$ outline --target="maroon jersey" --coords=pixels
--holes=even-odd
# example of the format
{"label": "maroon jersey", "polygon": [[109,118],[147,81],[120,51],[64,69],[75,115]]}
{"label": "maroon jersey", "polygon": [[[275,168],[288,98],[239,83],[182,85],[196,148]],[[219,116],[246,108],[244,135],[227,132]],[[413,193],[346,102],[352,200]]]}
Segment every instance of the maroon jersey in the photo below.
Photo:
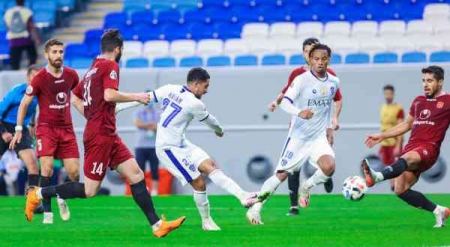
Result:
{"label": "maroon jersey", "polygon": [[[283,87],[281,91],[284,95],[288,89],[291,85],[294,79],[298,76],[302,74],[307,71],[309,70],[303,66],[300,67],[295,69],[291,72],[291,73],[288,79],[288,81]],[[334,98],[333,99],[334,101],[338,101],[342,99],[342,95],[340,91],[340,89],[338,89],[335,94]],[[327,68],[327,72],[334,76],[336,76],[336,74],[331,68]]]}
{"label": "maroon jersey", "polygon": [[78,97],[84,100],[84,114],[87,120],[84,134],[85,140],[93,137],[97,134],[106,135],[116,135],[116,125],[115,108],[116,104],[113,102],[108,102],[104,100],[104,90],[108,88],[118,90],[119,80],[119,67],[116,62],[102,58],[96,58],[91,67],[75,90],[74,89],[74,94]]}
{"label": "maroon jersey", "polygon": [[450,123],[450,94],[443,94],[431,99],[421,96],[416,97],[411,106],[409,114],[414,118],[409,143],[428,143],[434,145],[439,149]]}
{"label": "maroon jersey", "polygon": [[48,70],[48,68],[44,68],[38,71],[38,72],[31,82],[26,91],[27,96],[37,96],[39,108],[38,126],[47,125],[47,126],[64,127],[72,127],[72,121],[70,107],[70,99],[71,91],[78,85],[79,79],[78,75],[75,70],[67,67],[62,67],[62,75],[58,78],[52,75]]}

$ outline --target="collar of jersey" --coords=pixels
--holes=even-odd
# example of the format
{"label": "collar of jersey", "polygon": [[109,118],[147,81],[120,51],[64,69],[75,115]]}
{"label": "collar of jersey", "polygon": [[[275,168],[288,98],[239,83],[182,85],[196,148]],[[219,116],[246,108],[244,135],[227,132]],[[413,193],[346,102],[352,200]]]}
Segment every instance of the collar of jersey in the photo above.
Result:
{"label": "collar of jersey", "polygon": [[320,78],[315,75],[312,71],[313,70],[309,70],[310,73],[317,79],[322,82],[326,82],[327,81],[329,76],[328,77],[328,72],[326,72],[326,77],[323,79]]}
{"label": "collar of jersey", "polygon": [[185,85],[183,85],[183,89],[191,93],[193,92]]}

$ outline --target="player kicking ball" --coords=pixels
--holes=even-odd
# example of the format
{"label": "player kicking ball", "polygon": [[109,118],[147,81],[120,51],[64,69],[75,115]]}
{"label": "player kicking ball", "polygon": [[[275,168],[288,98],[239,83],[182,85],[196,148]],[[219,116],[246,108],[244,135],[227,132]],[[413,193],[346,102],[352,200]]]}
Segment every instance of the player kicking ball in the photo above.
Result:
{"label": "player kicking ball", "polygon": [[433,213],[436,219],[435,228],[443,227],[446,220],[450,214],[450,209],[436,204],[429,200],[421,193],[411,189],[418,180],[421,173],[431,168],[439,157],[440,147],[450,123],[450,95],[443,92],[442,88],[444,80],[444,70],[438,66],[430,66],[422,70],[422,82],[424,95],[416,97],[411,105],[409,114],[405,121],[386,131],[381,133],[369,135],[364,143],[370,148],[388,138],[400,136],[411,130],[410,138],[407,144],[404,148],[400,158],[390,166],[384,168],[381,172],[377,172],[370,168],[368,160],[363,160],[361,167],[365,176],[366,184],[370,187],[382,181],[394,178],[394,191],[398,197],[410,205]]}
{"label": "player kicking ball", "polygon": [[[224,174],[222,170],[218,169],[216,164],[206,152],[186,139],[185,135],[186,129],[192,120],[197,120],[205,124],[213,130],[218,137],[222,137],[224,133],[223,129],[214,116],[207,111],[201,97],[207,93],[209,85],[210,77],[207,71],[201,68],[193,68],[188,72],[186,85],[165,85],[149,93],[151,94],[153,102],[162,104],[163,111],[158,124],[158,130],[156,138],[156,151],[158,158],[167,168],[184,185],[189,183],[192,187],[194,200],[202,220],[202,228],[206,231],[217,231],[222,229],[215,223],[210,214],[210,206],[206,191],[206,184],[205,179],[202,174],[209,177],[213,183],[238,198],[242,205],[248,207],[256,197],[256,193],[249,193],[245,191],[236,183],[230,178]],[[119,107],[118,111],[137,105],[132,103],[128,106],[124,105]]]}
{"label": "player kicking ball", "polygon": [[141,209],[152,228],[154,236],[163,237],[179,227],[184,222],[185,216],[173,221],[168,221],[159,218],[155,211],[151,197],[146,187],[143,171],[139,167],[129,150],[118,135],[116,129],[115,107],[117,102],[128,102],[137,101],[144,104],[148,103],[150,99],[149,95],[145,93],[127,93],[119,91],[119,67],[118,63],[122,54],[123,46],[123,40],[118,30],[108,30],[102,35],[101,42],[102,54],[96,58],[82,80],[73,91],[73,104],[77,109],[87,120],[83,138],[85,154],[84,159],[84,183],[75,182],[67,183],[62,185],[31,189],[27,195],[27,199],[25,213],[30,220],[33,216],[33,211],[42,199],[59,196],[64,199],[92,197],[96,195],[106,174],[108,167],[115,170],[130,182],[133,199]]}
{"label": "player kicking ball", "polygon": [[307,161],[317,167],[316,171],[302,186],[300,190],[300,203],[305,207],[309,206],[310,202],[310,191],[313,187],[328,181],[334,172],[335,168],[334,152],[327,138],[327,130],[331,125],[331,111],[333,100],[339,87],[339,79],[327,72],[327,68],[331,54],[331,50],[328,46],[321,44],[317,44],[311,48],[309,55],[309,60],[311,64],[311,70],[303,73],[295,78],[291,86],[286,92],[280,105],[280,108],[292,116],[288,136],[274,175],[264,182],[258,195],[258,202],[253,205],[247,212],[247,217],[251,224],[262,224],[260,213],[263,204],[266,200],[290,174],[299,170]]}

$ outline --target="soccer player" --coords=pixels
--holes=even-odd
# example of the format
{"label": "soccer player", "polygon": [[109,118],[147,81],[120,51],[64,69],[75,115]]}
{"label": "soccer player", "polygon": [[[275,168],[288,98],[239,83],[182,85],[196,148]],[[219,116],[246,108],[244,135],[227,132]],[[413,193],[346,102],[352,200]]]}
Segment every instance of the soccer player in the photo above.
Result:
{"label": "soccer player", "polygon": [[[9,144],[13,137],[15,130],[18,110],[21,100],[25,93],[26,89],[40,68],[35,65],[30,65],[27,70],[27,83],[23,83],[16,86],[7,92],[0,103],[0,129],[2,136],[0,139],[0,157],[9,149]],[[28,186],[37,186],[39,182],[39,170],[37,164],[36,157],[33,148],[33,138],[28,127],[33,121],[38,103],[36,98],[34,98],[28,108],[27,113],[24,119],[23,136],[22,141],[16,146],[14,150],[18,156],[24,163],[28,172]]]}
{"label": "soccer player", "polygon": [[439,228],[444,226],[445,220],[450,216],[450,209],[436,204],[431,201],[421,193],[411,189],[418,180],[421,173],[431,168],[438,158],[440,150],[440,147],[450,123],[450,95],[442,91],[444,80],[444,70],[438,66],[431,66],[422,69],[422,83],[424,94],[415,98],[411,105],[409,113],[405,121],[384,132],[369,135],[364,143],[370,148],[388,138],[394,138],[404,134],[411,130],[410,138],[399,159],[393,164],[384,168],[381,172],[377,172],[370,168],[368,160],[363,160],[361,166],[367,185],[371,187],[382,181],[394,178],[394,191],[398,197],[410,205],[433,213],[436,219],[435,228]]}
{"label": "soccer player", "polygon": [[[302,50],[303,54],[306,64],[293,70],[290,75],[287,82],[282,89],[280,93],[274,101],[269,104],[269,110],[273,112],[281,102],[286,92],[291,85],[294,79],[298,76],[310,70],[309,57],[309,53],[311,49],[314,45],[319,44],[319,40],[316,38],[308,38],[303,41]],[[288,213],[286,214],[289,216],[293,216],[298,215],[299,212],[298,207],[299,203],[298,196],[300,181],[300,170],[294,172],[288,176],[288,183],[290,203],[291,205]],[[333,145],[334,139],[334,131],[339,128],[338,121],[339,116],[342,108],[342,96],[341,91],[342,90],[338,89],[333,100],[335,103],[334,116],[332,120],[335,125],[327,129],[327,138],[331,145]],[[331,178],[324,183],[325,191],[329,193],[333,190],[333,182]],[[336,76],[335,72],[331,68],[327,68],[327,72],[332,75]],[[303,202],[299,202],[302,207],[307,205]]]}
{"label": "soccer player", "polygon": [[301,199],[307,205],[309,205],[310,193],[311,188],[328,180],[334,172],[335,167],[334,152],[326,136],[327,128],[330,127],[331,119],[332,102],[339,87],[339,79],[327,72],[327,68],[331,54],[331,50],[328,46],[321,44],[317,44],[311,48],[309,55],[309,60],[311,64],[311,70],[296,77],[284,96],[280,106],[280,108],[292,116],[288,137],[283,149],[274,175],[264,182],[258,195],[258,202],[251,207],[247,213],[247,217],[252,224],[262,224],[260,213],[263,203],[277,188],[288,176],[288,174],[298,170],[304,163],[309,162],[317,167],[316,171],[302,186],[300,194]]}
{"label": "soccer player", "polygon": [[161,220],[155,212],[151,197],[145,185],[144,174],[130,152],[116,132],[116,125],[115,108],[117,102],[126,102],[137,101],[144,104],[148,103],[150,98],[148,93],[126,93],[118,91],[119,83],[119,62],[122,54],[123,46],[123,40],[118,30],[108,30],[101,37],[101,55],[95,59],[80,83],[73,92],[73,103],[79,112],[84,115],[87,120],[84,133],[84,183],[72,182],[60,185],[34,189],[28,193],[25,212],[28,219],[32,218],[34,209],[42,199],[58,196],[65,199],[93,197],[97,194],[108,167],[115,170],[130,182],[133,199],[143,212],[151,226],[156,237],[163,237],[178,227],[184,222],[185,216],[173,221]]}
{"label": "soccer player", "polygon": [[[383,90],[385,100],[385,104],[382,105],[380,111],[380,115],[381,133],[391,128],[400,123],[404,121],[404,112],[402,106],[394,101],[395,88],[391,85],[384,85]],[[394,163],[397,157],[400,155],[403,141],[403,136],[401,135],[395,138],[390,138],[383,140],[380,144],[379,154],[381,161],[384,166],[387,166]],[[393,191],[395,181],[391,180],[391,188]]]}
{"label": "soccer player", "polygon": [[215,161],[203,150],[186,139],[185,135],[186,129],[192,120],[197,120],[205,124],[213,130],[218,137],[222,137],[224,133],[223,129],[215,117],[207,111],[205,106],[201,99],[202,96],[207,93],[210,83],[210,76],[208,72],[201,68],[193,68],[188,72],[186,85],[165,85],[149,93],[151,94],[153,102],[162,104],[163,110],[158,125],[158,130],[156,140],[156,151],[158,158],[179,181],[184,185],[189,183],[192,187],[194,200],[202,220],[202,228],[206,231],[217,231],[222,229],[215,223],[210,214],[210,206],[206,191],[206,182],[202,173],[210,178],[212,182],[239,199],[242,205],[249,206],[252,200],[256,199],[256,194],[246,192],[236,183],[230,178],[224,174],[222,170],[218,169]]}
{"label": "soccer player", "polygon": [[[22,142],[24,119],[35,95],[38,101],[39,111],[36,131],[37,155],[40,161],[41,169],[40,186],[44,187],[50,185],[50,181],[53,171],[54,158],[61,159],[71,181],[77,181],[79,178],[79,152],[73,127],[70,109],[70,101],[71,91],[79,83],[79,78],[75,70],[67,67],[63,66],[64,50],[64,44],[60,41],[56,39],[49,39],[44,46],[45,56],[48,62],[46,67],[41,69],[35,76],[28,87],[18,109],[17,121],[14,137],[10,144],[10,148],[13,149]],[[53,224],[53,214],[51,208],[51,199],[46,199],[42,202],[44,210],[43,224]],[[57,198],[61,218],[65,221],[69,220],[70,216],[69,210],[65,201],[60,198]]]}

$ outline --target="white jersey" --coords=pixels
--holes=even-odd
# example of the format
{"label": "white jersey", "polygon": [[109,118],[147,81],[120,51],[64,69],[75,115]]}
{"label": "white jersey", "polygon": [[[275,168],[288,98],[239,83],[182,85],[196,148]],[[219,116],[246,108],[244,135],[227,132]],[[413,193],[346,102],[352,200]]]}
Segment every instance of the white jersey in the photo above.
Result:
{"label": "white jersey", "polygon": [[339,79],[336,77],[328,73],[326,78],[320,79],[314,75],[310,70],[296,77],[293,81],[292,85],[288,89],[284,97],[297,108],[300,110],[310,109],[314,114],[312,118],[307,120],[293,115],[291,122],[289,133],[289,137],[307,141],[326,136],[326,129],[330,126],[331,118],[331,110],[334,96],[339,86]]}
{"label": "white jersey", "polygon": [[209,116],[205,106],[201,100],[195,97],[186,86],[169,84],[161,87],[152,92],[154,101],[162,105],[162,111],[158,125],[155,147],[161,147],[172,146],[181,147],[185,146],[187,141],[185,135],[185,130],[193,119],[201,121],[206,120]]}

